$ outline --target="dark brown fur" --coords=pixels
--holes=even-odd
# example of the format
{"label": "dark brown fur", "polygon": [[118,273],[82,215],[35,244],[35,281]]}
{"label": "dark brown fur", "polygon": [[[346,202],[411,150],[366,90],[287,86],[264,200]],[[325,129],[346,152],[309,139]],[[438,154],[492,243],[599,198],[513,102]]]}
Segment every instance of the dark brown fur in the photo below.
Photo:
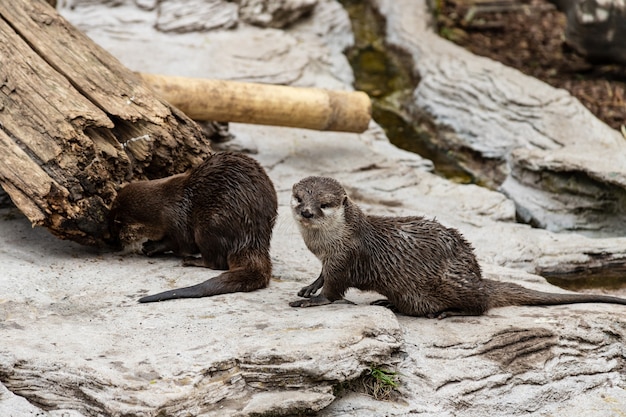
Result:
{"label": "dark brown fur", "polygon": [[[366,215],[350,200],[342,186],[332,178],[308,177],[293,186],[292,211],[307,246],[322,262],[322,270],[318,279],[297,294],[308,299],[290,303],[294,308],[321,305],[342,300],[346,290],[351,287],[377,292],[387,297],[376,304],[391,306],[398,312],[409,315],[442,318],[451,315],[480,315],[491,308],[513,305],[551,305],[577,303],[612,303],[626,305],[626,299],[601,295],[548,293],[531,290],[516,284],[482,279],[481,271],[472,247],[456,229],[445,227],[436,221],[418,217],[387,217]],[[321,295],[313,296],[321,288]]]}
{"label": "dark brown fur", "polygon": [[[170,251],[184,258],[183,264],[187,266],[200,266],[228,271],[197,285],[141,298],[139,302],[150,302],[178,298],[196,298],[242,291],[251,291],[265,287],[269,284],[272,266],[269,252],[271,236],[277,213],[277,198],[273,184],[261,166],[253,159],[244,155],[224,152],[212,154],[205,162],[187,173],[175,175],[164,179],[131,183],[122,189],[117,196],[110,213],[110,226],[113,243],[127,242],[146,236],[149,240],[143,244],[143,252],[150,257]],[[201,258],[191,256],[199,253]]]}

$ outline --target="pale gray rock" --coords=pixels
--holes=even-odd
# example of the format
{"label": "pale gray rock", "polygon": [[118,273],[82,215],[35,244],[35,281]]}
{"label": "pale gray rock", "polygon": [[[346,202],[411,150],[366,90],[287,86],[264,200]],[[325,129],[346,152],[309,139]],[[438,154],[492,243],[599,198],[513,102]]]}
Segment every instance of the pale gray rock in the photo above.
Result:
{"label": "pale gray rock", "polygon": [[[565,90],[555,89],[540,81],[489,59],[476,56],[436,35],[425,1],[403,0],[370,0],[386,20],[386,43],[405,51],[413,58],[414,70],[421,79],[413,95],[413,113],[431,117],[435,126],[435,140],[440,148],[457,155],[464,168],[493,187],[503,184],[503,191],[518,205],[520,217],[553,231],[570,230],[596,235],[622,236],[626,235],[626,223],[620,220],[624,215],[623,197],[626,185],[621,179],[626,168],[626,142],[621,134],[601,122]],[[593,199],[618,202],[598,215],[598,204]],[[552,186],[567,181],[567,186]],[[534,181],[540,175],[542,181]]]}
{"label": "pale gray rock", "polygon": [[3,335],[0,345],[0,373],[3,383],[14,395],[0,401],[0,407],[13,407],[19,396],[51,410],[71,410],[84,415],[184,415],[202,415],[219,410],[227,415],[287,410],[319,410],[333,401],[333,385],[356,378],[373,363],[385,362],[401,347],[402,333],[394,314],[382,308],[336,306],[325,310],[309,311],[289,308],[288,304],[301,284],[277,276],[268,290],[195,300],[188,303],[160,303],[149,306],[135,302],[141,294],[202,281],[219,272],[182,267],[177,259],[151,259],[133,254],[97,253],[68,242],[59,242],[43,229],[32,230],[26,219],[19,216],[15,219],[0,222],[2,246],[8,254],[4,267],[12,273],[0,281],[0,294],[6,295],[0,301]]}
{"label": "pale gray rock", "polygon": [[[353,290],[346,297],[358,305],[335,305],[301,310],[288,307],[299,288],[317,278],[321,264],[306,248],[291,217],[289,205],[291,185],[306,175],[330,175],[343,182],[351,196],[368,213],[396,215],[424,215],[460,229],[475,246],[487,278],[516,281],[532,288],[559,291],[531,272],[554,269],[601,268],[626,260],[626,238],[592,239],[573,233],[557,234],[515,223],[515,203],[502,194],[472,185],[459,185],[431,174],[432,163],[391,145],[380,128],[373,123],[365,134],[354,134],[238,124],[229,127],[241,149],[253,149],[277,187],[280,210],[272,241],[273,279],[268,289],[250,293],[141,305],[135,301],[144,294],[201,282],[219,272],[181,266],[175,258],[146,258],[131,250],[121,253],[97,251],[53,238],[45,229],[32,229],[23,217],[4,208],[0,213],[0,328],[0,384],[0,414],[55,416],[136,415],[204,416],[315,413],[324,416],[396,416],[575,415],[599,417],[618,415],[626,399],[625,352],[626,310],[623,306],[587,305],[548,307],[511,307],[492,310],[482,317],[461,317],[439,320],[397,316],[382,308],[366,305],[381,296]],[[193,34],[163,34],[154,29],[156,11],[127,4],[112,8],[93,5],[60,10],[127,65],[139,71],[203,77],[261,80],[299,85],[338,86],[349,90],[350,70],[330,38],[350,43],[349,22],[335,1],[319,1],[310,18],[291,25],[288,30],[263,29],[240,23],[235,29]],[[367,395],[352,393],[336,398],[333,386],[358,379],[372,365],[392,367],[400,373],[400,398],[391,402],[377,401]],[[85,23],[100,15],[93,27]],[[219,56],[222,67],[209,58]]]}
{"label": "pale gray rock", "polygon": [[238,21],[238,9],[236,4],[221,0],[162,0],[158,2],[157,10],[156,29],[163,32],[176,32],[180,33],[195,32],[202,32],[220,28],[229,29],[237,25]]}
{"label": "pale gray rock", "polygon": [[246,22],[254,25],[262,27],[283,28],[298,20],[304,15],[310,13],[317,3],[317,0],[239,0],[239,14],[241,19]]}
{"label": "pale gray rock", "polygon": [[[220,30],[204,33],[164,33],[156,29],[156,13],[128,4],[107,8],[105,15],[95,3],[83,6],[62,10],[65,17],[90,36],[96,42],[103,45],[123,61],[126,66],[134,70],[172,75],[204,78],[227,79],[278,84],[296,84],[308,70],[309,62],[315,60],[310,56],[313,48],[319,56],[319,46],[300,44],[299,39],[286,32],[273,29],[262,29],[242,24],[235,30]],[[328,76],[336,86],[340,83]]]}
{"label": "pale gray rock", "polygon": [[308,50],[309,59],[299,79],[292,84],[302,86],[311,86],[341,90],[350,89],[355,80],[348,61],[343,52],[355,43],[351,28],[351,24],[347,13],[337,1],[322,1],[312,11],[310,18],[301,20],[293,27],[284,30],[296,39],[300,48]]}
{"label": "pale gray rock", "polygon": [[511,173],[502,185],[502,190],[515,200],[520,217],[527,223],[553,231],[572,230],[592,236],[622,236],[626,230],[626,168],[608,162],[617,157],[614,149],[608,149],[591,144],[586,147],[565,147],[550,151],[520,148],[512,152],[510,160]]}
{"label": "pale gray rock", "polygon": [[[25,398],[16,395],[7,389],[4,385],[0,383],[0,415],[7,417],[48,417],[50,414],[28,402]],[[77,417],[81,416],[78,414],[74,414]]]}
{"label": "pale gray rock", "polygon": [[327,392],[326,395],[322,395],[318,392],[296,391],[284,391],[282,392],[277,392],[257,394],[242,410],[242,415],[291,415],[299,413],[307,413],[320,411],[331,403],[335,397],[331,392]]}
{"label": "pale gray rock", "polygon": [[[355,395],[332,403],[320,416],[375,416],[383,414],[390,416],[423,415],[428,416],[544,416],[555,415],[618,416],[626,398],[623,373],[620,368],[624,362],[623,340],[626,335],[623,321],[612,322],[619,313],[611,306],[568,306],[547,308],[529,307],[511,307],[492,310],[486,316],[438,321],[398,317],[404,331],[404,360],[396,367],[402,375],[402,391],[408,401],[382,405],[364,396]],[[525,280],[519,273],[514,280]]]}
{"label": "pale gray rock", "polygon": [[[425,415],[464,415],[468,416],[501,415],[560,415],[553,410],[560,410],[565,415],[602,415],[616,409],[613,401],[624,404],[626,393],[620,367],[623,363],[623,340],[626,335],[623,324],[610,325],[614,312],[612,307],[568,307],[556,307],[549,313],[538,307],[495,309],[486,316],[473,319],[453,320],[448,323],[427,321],[419,326],[406,325],[405,340],[419,340],[417,344],[405,343],[409,359],[399,365],[399,369],[415,369],[406,378],[406,388],[412,392],[414,400],[406,410],[428,410]],[[613,400],[602,399],[603,394]],[[407,319],[400,318],[403,325]]]}

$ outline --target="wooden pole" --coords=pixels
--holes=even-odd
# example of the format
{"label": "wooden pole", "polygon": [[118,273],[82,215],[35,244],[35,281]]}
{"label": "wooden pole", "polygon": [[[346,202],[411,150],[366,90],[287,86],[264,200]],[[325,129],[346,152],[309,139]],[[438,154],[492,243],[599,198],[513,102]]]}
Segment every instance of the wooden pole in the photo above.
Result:
{"label": "wooden pole", "polygon": [[226,122],[236,122],[304,128],[325,131],[363,132],[367,129],[371,116],[371,103],[369,97],[364,92],[326,90],[318,88],[306,88],[253,83],[147,74],[139,74],[149,85],[168,102],[178,108],[194,120],[210,120]]}

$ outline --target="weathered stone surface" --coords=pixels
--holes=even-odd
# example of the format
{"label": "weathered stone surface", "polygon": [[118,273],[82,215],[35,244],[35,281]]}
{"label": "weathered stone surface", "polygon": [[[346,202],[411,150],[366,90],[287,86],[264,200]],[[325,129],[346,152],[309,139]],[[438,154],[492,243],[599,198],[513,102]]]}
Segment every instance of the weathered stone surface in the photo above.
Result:
{"label": "weathered stone surface", "polygon": [[[626,185],[621,178],[626,168],[626,142],[621,134],[598,120],[565,90],[557,90],[538,80],[486,58],[477,57],[465,50],[437,36],[433,30],[426,2],[407,0],[371,0],[372,5],[386,18],[387,43],[408,52],[414,62],[414,70],[421,80],[414,92],[413,110],[415,114],[432,118],[438,147],[456,155],[466,170],[493,187],[503,184],[503,190],[518,205],[520,216],[550,230],[578,230],[591,234],[622,236],[626,235],[626,225],[623,221],[624,205],[615,204],[598,217],[596,199],[621,201]],[[532,164],[538,169],[520,173],[521,168]],[[553,183],[568,182],[568,187],[553,187]],[[540,175],[543,181],[534,181],[533,175]],[[589,177],[593,183],[590,190]]]}
{"label": "weathered stone surface", "polygon": [[10,391],[0,382],[0,415],[11,417],[43,416],[48,416],[49,414],[44,412],[44,411],[30,403],[25,398],[15,395]]}
{"label": "weathered stone surface", "polygon": [[248,23],[259,26],[264,27],[283,28],[296,21],[306,14],[310,12],[317,3],[317,0],[239,0],[239,14],[241,19]]}
{"label": "weathered stone surface", "polygon": [[[323,416],[403,416],[566,415],[599,416],[618,415],[626,399],[625,357],[626,311],[623,306],[589,305],[550,307],[512,307],[493,310],[483,317],[459,317],[439,321],[393,315],[382,308],[364,304],[381,296],[351,291],[346,296],[358,306],[340,305],[298,310],[287,306],[299,288],[317,277],[320,265],[304,245],[288,209],[292,183],[307,175],[332,175],[343,182],[354,199],[368,212],[393,215],[420,214],[459,228],[475,245],[488,278],[516,281],[533,288],[559,291],[541,278],[524,272],[593,266],[601,270],[609,263],[623,264],[626,258],[626,238],[591,239],[574,233],[557,234],[515,223],[515,204],[504,195],[472,185],[457,185],[430,173],[431,163],[390,145],[381,129],[374,124],[364,135],[273,127],[232,124],[233,146],[254,151],[276,185],[281,206],[272,244],[274,279],[268,289],[252,293],[142,305],[135,303],[139,295],[202,281],[218,272],[181,267],[179,259],[150,259],[136,254],[97,252],[66,242],[59,242],[42,230],[33,229],[21,218],[0,220],[0,318],[0,381],[10,392],[0,391],[0,410],[25,410],[23,415],[76,416],[135,414],[140,415],[244,415],[314,411]],[[228,66],[201,68],[200,41],[189,34],[161,35],[147,22],[131,27],[116,19],[86,31],[125,63],[138,71],[158,72],[162,66],[179,75],[242,78],[251,77],[250,69],[232,56],[259,48],[282,53],[254,63],[257,78],[282,83],[289,72],[292,84],[349,87],[350,71],[333,40],[350,41],[349,23],[334,1],[320,1],[311,18],[282,31],[245,27],[196,35],[205,41],[202,51],[219,54]],[[399,401],[381,402],[354,392],[333,400],[332,385],[356,378],[373,363],[394,366],[402,375]],[[177,45],[183,60],[149,59],[157,48],[151,43]],[[97,6],[70,11],[76,22],[96,14]],[[136,11],[105,8],[99,10],[104,22],[117,13],[131,17]],[[161,56],[174,57],[174,52],[164,49]],[[272,39],[271,49],[258,39]]]}
{"label": "weathered stone surface", "polygon": [[[142,68],[159,68],[160,73],[170,75],[191,76],[282,84],[292,84],[308,71],[307,66],[309,58],[307,50],[297,50],[297,39],[287,33],[273,29],[267,30],[247,26],[239,28],[235,31],[221,31],[211,32],[210,40],[207,34],[188,33],[169,35],[159,31],[153,27],[154,15],[142,10],[125,7],[117,7],[107,11],[110,26],[87,25],[77,22],[77,26],[84,30],[99,44],[107,44],[110,50],[125,51],[126,59],[125,63],[130,69],[138,70]],[[101,12],[95,4],[80,9],[68,10],[66,18],[85,19],[97,21]],[[145,33],[146,39],[151,40],[138,44],[133,42],[138,26]],[[154,65],[156,61],[160,62],[158,67]],[[129,20],[134,21],[133,25],[129,25]],[[284,58],[289,52],[289,60]],[[273,66],[273,70],[266,69]],[[111,25],[116,28],[114,32]]]}
{"label": "weathered stone surface", "polygon": [[113,27],[109,24],[117,19],[129,22],[137,22],[137,17],[142,16],[139,20],[148,19],[157,31],[169,33],[200,33],[218,29],[231,29],[237,26],[240,21],[251,25],[268,28],[283,28],[301,19],[312,11],[319,0],[238,0],[234,1],[222,0],[138,0],[129,1],[105,0],[100,1],[80,0],[71,0],[60,6],[71,14],[73,9],[79,9],[82,16],[87,10],[97,11],[101,5],[111,7],[110,13],[103,19],[89,23],[85,21],[81,23],[91,26]]}
{"label": "weathered stone surface", "polygon": [[621,156],[614,154],[615,149],[604,149],[589,143],[586,147],[565,147],[551,151],[519,148],[511,153],[509,165],[511,169],[510,174],[502,185],[502,190],[515,200],[519,216],[526,222],[535,226],[555,231],[566,230],[573,230],[593,236],[622,236],[626,230],[626,167],[607,162]]}
{"label": "weathered stone surface", "polygon": [[[421,320],[416,324],[414,318],[398,317],[404,331],[404,360],[397,365],[403,381],[402,391],[407,401],[371,407],[375,402],[356,396],[345,398],[333,403],[319,415],[325,416],[347,415],[370,416],[384,415],[400,416],[413,415],[440,416],[481,416],[492,415],[513,416],[522,415],[543,416],[552,415],[619,416],[626,399],[623,374],[624,354],[623,342],[626,332],[623,319],[613,323],[616,313],[612,307],[567,307],[549,308],[509,308],[497,309],[482,317],[445,320]],[[516,280],[524,279],[517,273]],[[358,407],[358,412],[351,411]]]}
{"label": "weathered stone surface", "polygon": [[398,322],[391,312],[381,308],[335,306],[329,310],[306,311],[289,308],[287,304],[302,284],[292,281],[275,280],[268,291],[198,300],[188,303],[160,303],[149,309],[135,301],[140,294],[201,281],[218,272],[183,268],[177,259],[151,260],[141,256],[91,252],[80,246],[57,241],[42,229],[31,230],[29,224],[21,217],[2,221],[2,247],[11,249],[3,265],[11,274],[0,281],[0,294],[11,295],[0,300],[3,337],[0,343],[0,380],[10,391],[45,409],[74,410],[84,415],[156,414],[177,415],[188,413],[198,415],[218,409],[228,415],[240,411],[247,415],[269,407],[264,401],[271,394],[271,410],[312,410],[324,408],[333,400],[332,386],[357,377],[373,363],[385,362],[399,349],[402,337]]}
{"label": "weathered stone surface", "polygon": [[237,25],[238,21],[238,9],[235,3],[219,0],[163,0],[158,2],[157,11],[157,17],[155,25],[156,29],[163,32],[177,32],[181,33],[192,32],[202,32],[220,28],[228,29]]}

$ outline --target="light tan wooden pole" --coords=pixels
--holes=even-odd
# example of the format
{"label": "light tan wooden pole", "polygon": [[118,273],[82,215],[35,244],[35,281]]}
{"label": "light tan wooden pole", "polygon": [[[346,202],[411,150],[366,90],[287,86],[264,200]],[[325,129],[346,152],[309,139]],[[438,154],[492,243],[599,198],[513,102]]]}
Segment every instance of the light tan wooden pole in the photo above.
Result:
{"label": "light tan wooden pole", "polygon": [[141,77],[159,94],[167,101],[195,120],[207,120],[293,127],[327,131],[363,132],[367,129],[371,116],[371,101],[365,92],[342,91],[229,81],[170,76],[140,73]]}

